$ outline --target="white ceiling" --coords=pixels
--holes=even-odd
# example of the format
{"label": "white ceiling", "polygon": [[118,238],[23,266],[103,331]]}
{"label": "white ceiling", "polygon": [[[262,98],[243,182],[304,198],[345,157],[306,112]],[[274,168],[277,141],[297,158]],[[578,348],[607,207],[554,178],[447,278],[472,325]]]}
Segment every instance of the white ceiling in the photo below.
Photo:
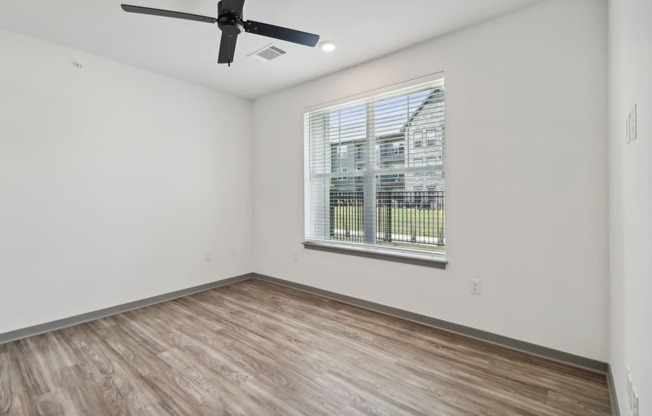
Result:
{"label": "white ceiling", "polygon": [[[245,0],[244,18],[320,34],[322,39],[337,41],[338,50],[328,55],[317,48],[311,48],[245,33],[239,36],[234,62],[231,67],[217,64],[220,34],[217,25],[174,19],[125,13],[120,8],[121,3],[178,11],[216,17],[217,0],[1,0],[0,5],[0,27],[153,71],[248,98],[253,98],[394,52],[406,47],[534,3],[539,0]],[[287,51],[286,55],[266,64],[246,56],[270,43]]]}

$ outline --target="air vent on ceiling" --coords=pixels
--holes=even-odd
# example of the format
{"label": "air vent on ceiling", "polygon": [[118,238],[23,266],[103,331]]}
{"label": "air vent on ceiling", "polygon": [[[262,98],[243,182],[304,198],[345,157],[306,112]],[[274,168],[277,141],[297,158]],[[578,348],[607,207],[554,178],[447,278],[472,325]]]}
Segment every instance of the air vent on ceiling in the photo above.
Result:
{"label": "air vent on ceiling", "polygon": [[263,62],[268,62],[281,56],[287,52],[271,44],[269,44],[261,49],[254,52],[247,57],[252,57],[257,60]]}

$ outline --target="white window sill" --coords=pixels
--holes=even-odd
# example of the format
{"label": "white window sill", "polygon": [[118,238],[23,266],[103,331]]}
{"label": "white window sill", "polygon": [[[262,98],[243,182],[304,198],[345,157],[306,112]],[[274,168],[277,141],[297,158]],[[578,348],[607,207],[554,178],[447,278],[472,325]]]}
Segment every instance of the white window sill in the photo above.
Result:
{"label": "white window sill", "polygon": [[398,262],[415,265],[444,269],[446,268],[447,261],[443,254],[435,253],[422,253],[415,250],[403,249],[388,249],[381,246],[368,246],[360,244],[322,241],[304,241],[303,244],[306,249],[316,250],[364,257]]}

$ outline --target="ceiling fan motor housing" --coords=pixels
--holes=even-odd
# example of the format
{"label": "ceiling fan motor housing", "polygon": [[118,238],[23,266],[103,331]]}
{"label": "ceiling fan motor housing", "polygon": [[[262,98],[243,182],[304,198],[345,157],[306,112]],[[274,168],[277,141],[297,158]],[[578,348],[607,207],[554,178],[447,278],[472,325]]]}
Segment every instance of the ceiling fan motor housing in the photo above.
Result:
{"label": "ceiling fan motor housing", "polygon": [[228,35],[237,35],[244,32],[244,24],[241,17],[231,11],[227,10],[223,10],[222,5],[222,0],[218,4],[218,13],[217,24],[220,30],[224,33]]}
{"label": "ceiling fan motor housing", "polygon": [[237,35],[244,32],[244,24],[239,18],[228,13],[225,13],[218,17],[217,25],[222,32],[231,35]]}

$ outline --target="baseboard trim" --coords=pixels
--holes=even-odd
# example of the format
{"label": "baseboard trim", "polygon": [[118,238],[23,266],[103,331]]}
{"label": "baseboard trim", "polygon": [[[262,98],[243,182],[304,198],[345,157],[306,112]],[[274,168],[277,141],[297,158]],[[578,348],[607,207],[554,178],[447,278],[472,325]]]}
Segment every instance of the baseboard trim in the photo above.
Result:
{"label": "baseboard trim", "polygon": [[122,313],[189,295],[251,279],[253,275],[249,273],[172,292],[143,299],[70,317],[8,332],[0,334],[0,345],[10,342],[53,331]]}
{"label": "baseboard trim", "polygon": [[607,384],[609,393],[612,412],[612,416],[620,416],[620,413],[617,396],[617,389],[616,391],[612,370],[611,365],[607,364]]}
{"label": "baseboard trim", "polygon": [[568,353],[484,331],[431,317],[368,301],[281,279],[256,273],[252,273],[252,277],[259,280],[295,289],[361,308],[428,326],[514,350],[601,374],[608,374],[608,364],[600,361]]}
{"label": "baseboard trim", "polygon": [[504,347],[606,375],[614,411],[614,415],[618,415],[618,405],[610,367],[607,363],[503,336],[419,314],[341,294],[290,281],[256,273],[249,273],[205,284],[115,306],[0,334],[0,344],[6,343],[76,325],[197,293],[252,279],[256,279],[320,296],[343,303],[391,316],[428,326]]}

